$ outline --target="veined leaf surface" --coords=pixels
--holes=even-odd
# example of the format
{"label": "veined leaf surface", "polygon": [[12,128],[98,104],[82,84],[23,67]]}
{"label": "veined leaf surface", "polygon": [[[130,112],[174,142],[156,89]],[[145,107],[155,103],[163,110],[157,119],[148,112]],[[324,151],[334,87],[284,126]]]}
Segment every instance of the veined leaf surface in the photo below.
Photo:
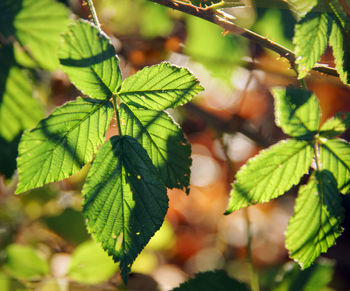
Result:
{"label": "veined leaf surface", "polygon": [[88,228],[97,242],[101,242],[103,247],[116,261],[120,261],[120,266],[124,282],[127,282],[129,271],[134,260],[162,224],[168,207],[168,199],[165,186],[159,178],[159,173],[152,163],[146,152],[136,140],[129,136],[114,136],[104,144],[94,160],[82,192],[85,199],[83,209]]}
{"label": "veined leaf surface", "polygon": [[286,1],[293,11],[295,11],[298,16],[302,17],[306,14],[316,5],[318,1],[316,0],[286,0]]}
{"label": "veined leaf surface", "polygon": [[277,88],[272,91],[275,99],[275,112],[277,125],[281,127],[286,134],[296,138],[312,138],[319,130],[321,113],[318,101],[315,95],[310,91],[294,88]]}
{"label": "veined leaf surface", "polygon": [[154,165],[158,168],[160,174],[165,185],[170,188],[186,188],[187,193],[189,184],[191,160],[191,147],[184,137],[182,132],[178,125],[174,123],[170,116],[166,112],[141,109],[126,106],[125,104],[121,104],[120,109],[121,126],[123,134],[132,136],[138,140],[141,145],[145,148]]}
{"label": "veined leaf surface", "polygon": [[337,115],[327,120],[322,126],[320,130],[320,136],[331,138],[340,135],[346,131],[350,126],[350,113],[348,112],[342,112],[335,114]]}
{"label": "veined leaf surface", "polygon": [[338,188],[342,193],[347,193],[350,189],[350,144],[344,140],[338,139],[331,139],[323,141],[320,147],[320,157],[322,168],[332,172],[337,182]]}
{"label": "veined leaf surface", "polygon": [[135,107],[146,108],[154,110],[163,110],[185,104],[189,101],[196,95],[203,90],[198,81],[186,68],[181,68],[171,65],[168,63],[163,63],[145,68],[124,80],[119,95],[124,102]]}
{"label": "veined leaf surface", "polygon": [[309,143],[305,141],[289,140],[284,140],[279,143],[265,150],[263,150],[255,157],[249,160],[248,163],[239,170],[236,176],[236,180],[233,185],[233,189],[230,194],[230,199],[228,208],[226,214],[232,213],[232,212],[253,204],[266,202],[283,194],[293,186],[297,184],[302,176],[307,173],[313,157],[313,150]]}
{"label": "veined leaf surface", "polygon": [[119,66],[119,62],[115,50],[107,36],[90,22],[81,20],[69,27],[68,32],[63,35],[64,42],[60,49],[59,56],[63,71],[67,74],[74,85],[85,94],[96,99],[103,99],[110,98],[113,93],[117,91],[121,84],[121,74]]}
{"label": "veined leaf surface", "polygon": [[296,25],[295,30],[295,35],[293,39],[293,42],[295,46],[295,52],[297,56],[296,63],[298,66],[298,78],[301,79],[305,77],[310,69],[318,62],[321,56],[326,49],[330,32],[330,28],[331,24],[329,16],[325,13],[310,12]]}
{"label": "veined leaf surface", "polygon": [[78,98],[76,101],[69,102],[55,110],[48,118],[42,120],[36,128],[23,134],[19,147],[19,155],[17,160],[19,176],[19,182],[16,193],[20,193],[33,188],[39,187],[45,184],[61,180],[72,175],[81,169],[84,164],[90,162],[99,145],[103,143],[105,134],[107,130],[113,114],[112,105],[109,101],[101,102],[89,99]]}
{"label": "veined leaf surface", "polygon": [[68,15],[68,9],[61,4],[51,0],[5,0],[0,2],[0,32],[4,33],[5,37],[15,36],[18,40],[20,44],[28,50],[30,54],[40,66],[45,69],[52,70],[57,69],[58,65],[57,51],[60,39],[60,33],[64,32],[70,21]]}
{"label": "veined leaf surface", "polygon": [[286,234],[286,246],[289,251],[290,257],[299,263],[302,269],[309,267],[312,263],[321,253],[325,252],[334,244],[336,239],[342,232],[341,224],[344,217],[344,212],[341,202],[341,198],[337,189],[337,182],[329,171],[324,170],[313,175],[307,185],[301,187],[296,201],[295,212],[289,223]]}

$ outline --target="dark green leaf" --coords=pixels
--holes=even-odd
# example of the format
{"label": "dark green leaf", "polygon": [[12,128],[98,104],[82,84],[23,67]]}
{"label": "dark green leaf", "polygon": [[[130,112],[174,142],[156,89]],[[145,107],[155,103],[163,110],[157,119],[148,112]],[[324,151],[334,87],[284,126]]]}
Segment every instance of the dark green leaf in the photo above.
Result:
{"label": "dark green leaf", "polygon": [[163,63],[150,67],[146,67],[135,74],[127,78],[122,84],[121,91],[118,93],[121,99],[127,104],[142,108],[146,108],[154,110],[164,110],[171,107],[176,107],[184,104],[191,100],[196,95],[203,90],[198,81],[186,68],[181,68],[171,65],[168,63]]}
{"label": "dark green leaf", "polygon": [[58,108],[47,118],[41,121],[36,128],[23,134],[19,147],[19,156],[17,160],[19,176],[19,182],[16,193],[20,193],[33,188],[39,187],[48,183],[61,180],[72,175],[81,169],[82,166],[91,161],[93,155],[104,141],[104,137],[113,114],[112,104],[108,101],[101,102],[89,99],[78,98],[76,101],[68,102],[63,106]]}
{"label": "dark green leaf", "polygon": [[232,212],[253,204],[266,202],[283,194],[293,186],[297,184],[302,176],[307,173],[313,157],[313,149],[306,141],[284,140],[279,143],[265,150],[263,150],[255,157],[249,160],[247,164],[240,169],[236,175],[236,180],[233,185],[233,189],[230,194],[231,198],[229,204],[226,214],[232,213]]}
{"label": "dark green leaf", "polygon": [[82,192],[85,199],[83,211],[86,218],[88,228],[97,242],[101,242],[103,247],[116,261],[120,261],[120,266],[124,282],[128,281],[128,273],[134,260],[162,224],[168,207],[168,198],[166,194],[166,188],[159,178],[159,173],[152,163],[146,152],[136,140],[129,136],[114,136],[104,144],[94,160]]}
{"label": "dark green leaf", "polygon": [[64,42],[60,48],[59,56],[63,71],[67,74],[74,85],[85,94],[96,99],[103,99],[110,98],[119,88],[121,84],[121,74],[119,66],[119,62],[115,50],[107,36],[90,22],[81,20],[69,27],[68,32],[63,35]]}
{"label": "dark green leaf", "polygon": [[341,234],[342,230],[341,224],[344,217],[344,212],[340,196],[337,187],[337,183],[332,174],[326,170],[314,173],[307,185],[301,187],[297,198],[293,217],[290,219],[286,234],[286,246],[289,251],[289,255],[300,265],[302,269],[308,268],[319,255],[327,251],[329,247],[333,246],[337,237]]}
{"label": "dark green leaf", "polygon": [[293,88],[274,88],[273,93],[275,100],[275,113],[277,125],[281,127],[286,134],[296,138],[312,138],[319,130],[321,113],[318,101],[316,97],[312,92],[301,89]]}

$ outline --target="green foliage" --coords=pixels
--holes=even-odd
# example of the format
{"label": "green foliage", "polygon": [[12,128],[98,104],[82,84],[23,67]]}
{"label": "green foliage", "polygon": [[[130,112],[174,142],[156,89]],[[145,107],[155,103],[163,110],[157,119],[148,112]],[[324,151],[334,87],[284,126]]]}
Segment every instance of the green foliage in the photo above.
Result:
{"label": "green foliage", "polygon": [[174,291],[209,291],[213,290],[222,291],[229,291],[233,290],[238,291],[247,291],[250,289],[246,285],[234,279],[229,277],[224,271],[207,271],[209,272],[198,273],[195,277],[184,283],[178,287],[171,290]]}
{"label": "green foliage", "polygon": [[118,267],[102,248],[93,241],[87,241],[76,248],[73,253],[70,264],[68,273],[69,277],[78,282],[90,284],[94,284],[108,280],[115,272]]}
{"label": "green foliage", "polygon": [[348,115],[343,114],[329,120],[320,128],[320,112],[317,99],[311,92],[300,89],[282,89],[278,88],[273,90],[277,123],[286,133],[296,138],[282,141],[268,149],[262,151],[238,171],[234,184],[228,208],[226,214],[258,202],[265,202],[282,194],[298,183],[302,176],[307,173],[313,159],[315,160],[315,170],[306,186],[300,187],[296,203],[294,216],[290,220],[286,236],[286,245],[291,257],[297,261],[302,268],[307,268],[323,252],[333,245],[342,231],[341,224],[344,216],[339,191],[347,192],[349,181],[349,162],[350,146],[346,141],[335,138],[340,132],[349,126]]}
{"label": "green foliage", "polygon": [[11,244],[6,249],[6,253],[5,270],[13,276],[13,277],[21,279],[32,279],[30,280],[38,279],[43,276],[49,273],[49,266],[46,260],[45,260],[38,255],[35,249],[29,246],[24,246],[15,244]]}
{"label": "green foliage", "polygon": [[310,11],[316,5],[318,1],[316,0],[288,0],[286,1],[291,8],[298,16],[302,17]]}

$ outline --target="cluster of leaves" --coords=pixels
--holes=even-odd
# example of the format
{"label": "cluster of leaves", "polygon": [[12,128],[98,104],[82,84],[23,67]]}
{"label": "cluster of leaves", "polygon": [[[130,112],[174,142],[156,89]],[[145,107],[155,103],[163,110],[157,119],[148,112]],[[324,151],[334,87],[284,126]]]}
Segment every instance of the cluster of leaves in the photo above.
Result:
{"label": "cluster of leaves", "polygon": [[302,177],[312,171],[308,183],[300,187],[296,202],[294,215],[290,220],[286,235],[286,246],[290,253],[290,257],[297,261],[303,269],[309,267],[316,258],[334,244],[336,239],[342,232],[341,224],[344,216],[341,194],[349,191],[350,155],[350,146],[348,142],[336,137],[345,131],[350,125],[350,114],[344,113],[328,120],[320,127],[320,109],[316,96],[309,91],[293,88],[277,88],[272,91],[275,98],[275,108],[276,122],[291,139],[283,140],[277,144],[261,152],[240,169],[236,176],[232,191],[227,214],[252,204],[266,202],[283,194],[299,182]]}
{"label": "cluster of leaves", "polygon": [[[48,118],[41,120],[33,130],[24,132],[19,146],[18,167],[19,176],[18,193],[69,177],[78,171],[96,155],[82,192],[84,197],[84,213],[89,231],[93,236],[115,260],[119,262],[125,282],[132,262],[162,224],[168,207],[166,187],[188,190],[191,159],[190,154],[190,147],[178,126],[164,110],[184,104],[201,91],[202,87],[188,70],[165,63],[144,69],[122,81],[118,58],[107,36],[95,26],[86,21],[80,21],[69,27],[63,38],[64,42],[61,46],[59,56],[63,71],[67,73],[71,80],[88,98],[79,98],[56,109]],[[104,143],[105,135],[113,116],[114,112],[119,126],[119,134]]]}

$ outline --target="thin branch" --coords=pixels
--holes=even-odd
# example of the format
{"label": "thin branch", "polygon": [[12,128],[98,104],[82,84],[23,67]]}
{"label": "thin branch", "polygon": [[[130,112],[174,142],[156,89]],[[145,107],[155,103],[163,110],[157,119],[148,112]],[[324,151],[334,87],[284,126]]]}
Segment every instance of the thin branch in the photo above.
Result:
{"label": "thin branch", "polygon": [[95,8],[93,4],[93,1],[91,0],[86,0],[86,2],[88,6],[93,22],[98,28],[100,31],[101,27],[101,26],[97,16]]}
{"label": "thin branch", "polygon": [[[292,68],[296,67],[295,66],[296,55],[290,50],[254,32],[239,26],[235,24],[228,18],[226,14],[219,10],[213,11],[210,6],[205,8],[198,7],[191,4],[192,3],[187,3],[176,0],[149,0],[151,1],[170,8],[189,14],[208,21],[213,23],[225,29],[225,30],[235,34],[239,34],[244,37],[257,43],[264,47],[269,49],[277,53],[282,57],[288,60]],[[338,77],[339,76],[335,69],[325,66],[321,64],[317,64],[312,70],[320,72],[329,75]]]}

